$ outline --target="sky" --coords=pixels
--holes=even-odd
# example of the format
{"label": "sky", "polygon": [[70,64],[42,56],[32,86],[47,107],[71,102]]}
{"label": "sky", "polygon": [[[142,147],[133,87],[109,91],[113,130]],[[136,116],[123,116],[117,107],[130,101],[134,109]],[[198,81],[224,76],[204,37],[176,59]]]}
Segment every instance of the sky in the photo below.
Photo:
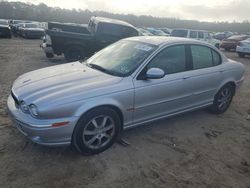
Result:
{"label": "sky", "polygon": [[[250,0],[19,0],[19,1],[24,2],[36,4],[43,2],[49,6],[70,9],[88,9],[92,11],[95,10],[101,10],[110,12],[115,13],[132,14],[139,15],[149,15],[159,17],[168,17],[184,19],[206,21],[227,21],[231,22],[235,20],[236,21],[242,21],[250,19]],[[18,0],[8,0],[11,1],[18,1]]]}

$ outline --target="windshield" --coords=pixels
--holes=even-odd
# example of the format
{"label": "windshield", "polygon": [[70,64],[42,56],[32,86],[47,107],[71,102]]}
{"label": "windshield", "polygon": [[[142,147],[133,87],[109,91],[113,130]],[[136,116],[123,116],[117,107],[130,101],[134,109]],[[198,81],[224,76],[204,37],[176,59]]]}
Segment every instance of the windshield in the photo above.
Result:
{"label": "windshield", "polygon": [[106,73],[117,76],[124,77],[129,75],[133,73],[150,54],[155,50],[157,46],[136,41],[133,41],[123,40],[107,47],[96,54],[86,61],[86,65],[99,70]]}
{"label": "windshield", "polygon": [[186,30],[173,30],[171,34],[171,36],[178,37],[187,37],[187,35],[188,31]]}

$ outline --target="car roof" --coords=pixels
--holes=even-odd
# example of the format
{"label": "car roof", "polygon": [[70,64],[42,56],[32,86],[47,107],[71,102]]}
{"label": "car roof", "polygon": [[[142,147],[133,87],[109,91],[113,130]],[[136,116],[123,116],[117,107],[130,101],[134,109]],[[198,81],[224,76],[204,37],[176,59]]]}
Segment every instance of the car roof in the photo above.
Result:
{"label": "car roof", "polygon": [[124,21],[115,19],[108,18],[102,17],[93,17],[93,19],[94,19],[98,22],[103,22],[117,24],[129,27],[131,27],[136,28],[134,26]]}
{"label": "car roof", "polygon": [[133,37],[125,39],[123,40],[128,40],[137,41],[154,45],[159,46],[167,44],[180,43],[192,43],[199,44],[203,44],[205,43],[197,40],[185,38],[178,37],[174,37],[158,36],[139,36],[137,37]]}

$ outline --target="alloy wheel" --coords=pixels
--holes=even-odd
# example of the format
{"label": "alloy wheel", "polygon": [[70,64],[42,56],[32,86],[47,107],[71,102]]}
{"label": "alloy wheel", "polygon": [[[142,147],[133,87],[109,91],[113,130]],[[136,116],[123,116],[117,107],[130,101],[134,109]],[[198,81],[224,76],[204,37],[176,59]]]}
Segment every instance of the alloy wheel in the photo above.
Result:
{"label": "alloy wheel", "polygon": [[229,105],[232,99],[232,93],[230,89],[228,88],[224,88],[219,94],[217,101],[218,107],[221,111],[222,110],[226,109]]}
{"label": "alloy wheel", "polygon": [[115,131],[115,125],[114,121],[111,117],[107,116],[99,116],[94,118],[88,122],[83,131],[83,135],[82,136],[84,144],[89,148],[94,149],[98,149],[103,147],[107,145],[112,139],[114,135]]}

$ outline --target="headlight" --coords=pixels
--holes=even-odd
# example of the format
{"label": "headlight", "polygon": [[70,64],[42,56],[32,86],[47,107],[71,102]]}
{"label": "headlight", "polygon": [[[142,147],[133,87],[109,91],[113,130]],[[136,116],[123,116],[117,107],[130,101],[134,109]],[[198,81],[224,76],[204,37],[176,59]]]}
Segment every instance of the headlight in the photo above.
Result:
{"label": "headlight", "polygon": [[33,116],[37,116],[38,115],[38,111],[36,105],[32,104],[30,106],[29,104],[29,109],[31,113]]}
{"label": "headlight", "polygon": [[25,102],[23,101],[20,102],[20,107],[23,112],[26,113],[30,110],[29,109]]}

